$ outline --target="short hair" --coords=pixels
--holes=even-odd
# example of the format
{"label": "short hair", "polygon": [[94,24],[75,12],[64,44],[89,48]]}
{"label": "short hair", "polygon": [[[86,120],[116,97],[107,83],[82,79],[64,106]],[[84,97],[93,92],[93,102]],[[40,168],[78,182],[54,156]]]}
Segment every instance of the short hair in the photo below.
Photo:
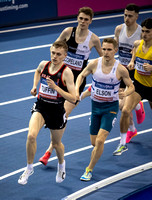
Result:
{"label": "short hair", "polygon": [[139,13],[139,6],[136,5],[136,4],[130,3],[132,4],[128,4],[125,9],[129,11],[135,11],[135,13]]}
{"label": "short hair", "polygon": [[56,48],[63,48],[67,54],[68,49],[68,46],[66,42],[64,41],[56,41],[51,45],[54,46]]}
{"label": "short hair", "polygon": [[91,20],[93,18],[94,14],[93,10],[89,7],[83,7],[79,9],[78,14],[79,15],[81,13],[83,13],[90,16]]}
{"label": "short hair", "polygon": [[141,24],[142,28],[143,27],[145,26],[147,29],[151,29],[152,27],[152,18],[148,18],[144,20]]}
{"label": "short hair", "polygon": [[116,40],[113,38],[105,38],[104,40],[103,38],[102,44],[105,43],[109,43],[113,44],[114,48],[118,48],[118,44]]}

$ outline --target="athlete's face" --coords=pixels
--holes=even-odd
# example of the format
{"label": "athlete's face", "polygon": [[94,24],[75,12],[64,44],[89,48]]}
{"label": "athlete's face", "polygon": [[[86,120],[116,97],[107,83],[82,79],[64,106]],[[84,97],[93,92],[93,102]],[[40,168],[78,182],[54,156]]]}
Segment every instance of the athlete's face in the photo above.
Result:
{"label": "athlete's face", "polygon": [[142,39],[147,42],[152,40],[152,29],[147,29],[146,27],[142,27]]}
{"label": "athlete's face", "polygon": [[102,46],[102,50],[103,56],[106,61],[109,61],[113,59],[116,52],[117,52],[117,47],[116,49],[112,43],[103,42]]}
{"label": "athlete's face", "polygon": [[54,65],[58,65],[59,64],[63,61],[64,61],[65,58],[67,54],[63,48],[62,47],[56,48],[53,46],[50,48],[51,56],[51,60]]}
{"label": "athlete's face", "polygon": [[77,18],[78,22],[78,26],[82,29],[88,29],[89,25],[91,24],[92,20],[89,15],[83,14],[85,13],[80,13]]}
{"label": "athlete's face", "polygon": [[134,11],[129,11],[125,9],[124,14],[124,21],[127,27],[128,25],[128,27],[134,24],[135,23],[136,23],[137,18],[138,20],[138,14]]}

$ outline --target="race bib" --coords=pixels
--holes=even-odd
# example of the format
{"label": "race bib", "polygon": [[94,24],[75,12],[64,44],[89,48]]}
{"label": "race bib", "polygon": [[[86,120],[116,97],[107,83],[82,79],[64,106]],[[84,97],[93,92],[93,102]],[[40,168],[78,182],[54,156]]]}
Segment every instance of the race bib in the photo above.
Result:
{"label": "race bib", "polygon": [[114,86],[112,85],[110,85],[102,83],[95,83],[94,92],[94,98],[98,100],[107,101],[113,101],[114,91]]}
{"label": "race bib", "polygon": [[41,81],[39,91],[40,95],[46,98],[51,99],[57,99],[57,91],[49,87],[46,81],[47,80],[42,78]]}
{"label": "race bib", "polygon": [[[140,58],[142,58],[136,57],[136,64],[135,64],[135,69],[137,69],[138,73],[142,75],[151,75],[151,72],[148,72],[144,70],[143,65],[144,63],[147,63],[148,61]],[[149,61],[150,62],[150,61]],[[150,64],[150,63],[149,64]]]}
{"label": "race bib", "polygon": [[84,59],[84,55],[75,54],[75,53],[68,52],[67,56],[64,61],[64,62],[69,68],[79,71],[81,71],[83,65]]}

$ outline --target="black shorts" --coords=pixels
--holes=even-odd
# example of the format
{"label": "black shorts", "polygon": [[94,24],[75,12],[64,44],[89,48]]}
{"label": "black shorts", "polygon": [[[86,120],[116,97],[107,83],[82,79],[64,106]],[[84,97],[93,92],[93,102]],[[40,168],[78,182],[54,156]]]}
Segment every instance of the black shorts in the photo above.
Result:
{"label": "black shorts", "polygon": [[[134,80],[134,74],[135,70],[128,70],[129,74],[130,77],[133,82]],[[123,80],[121,80],[120,84],[120,88],[126,88],[126,86]],[[126,69],[128,69],[127,67]]]}
{"label": "black shorts", "polygon": [[142,99],[146,99],[151,102],[152,102],[152,87],[147,87],[141,84],[136,80],[134,80],[134,83],[133,83],[135,87],[135,91],[140,95]]}
{"label": "black shorts", "polygon": [[44,102],[40,100],[36,100],[38,101],[34,103],[34,104],[31,111],[33,114],[33,112],[37,112],[41,113],[45,121],[45,128],[54,129],[63,129],[65,126],[67,122],[67,120],[65,114],[64,104],[57,104]]}

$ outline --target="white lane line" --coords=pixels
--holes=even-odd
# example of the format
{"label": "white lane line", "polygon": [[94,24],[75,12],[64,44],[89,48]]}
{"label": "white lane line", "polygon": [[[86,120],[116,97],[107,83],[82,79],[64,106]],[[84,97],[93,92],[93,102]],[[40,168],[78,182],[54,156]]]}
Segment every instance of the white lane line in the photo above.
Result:
{"label": "white lane line", "polygon": [[[46,45],[41,45],[30,47],[23,48],[11,50],[4,51],[0,52],[0,55],[11,53],[13,53],[25,51],[37,49],[49,47],[51,47],[52,44],[44,44]],[[109,38],[110,37],[114,37],[114,35],[107,35],[105,36],[99,36],[99,39]]]}
{"label": "white lane line", "polygon": [[[71,21],[66,21],[65,23],[65,21],[57,23],[47,24],[43,25],[33,26],[21,28],[12,29],[0,31],[0,34],[5,33],[19,31],[28,30],[42,28],[56,26],[64,25],[66,24],[77,23],[77,20],[73,20]],[[123,14],[115,14],[117,15],[112,15],[101,17],[95,17],[94,16],[93,21],[106,19],[113,18],[123,17],[125,15]],[[140,15],[145,14],[152,13],[152,11],[150,10],[148,11],[143,11],[139,12]]]}
{"label": "white lane line", "polygon": [[[1,101],[0,106],[2,106],[10,104],[19,102],[27,100],[36,98],[37,96],[36,97],[32,96],[27,96],[29,97],[25,97],[17,99],[4,102],[2,102]],[[87,87],[91,85],[92,84],[86,84],[85,88],[86,87]],[[147,100],[143,100],[143,102],[147,102]]]}
{"label": "white lane line", "polygon": [[26,97],[14,100],[4,102],[0,103],[0,106],[2,106],[10,104],[19,102],[27,100],[37,98],[34,96],[28,96],[30,97]]}
{"label": "white lane line", "polygon": [[[31,69],[33,70],[28,70],[19,72],[13,73],[2,75],[0,75],[0,79],[3,78],[11,77],[14,76],[26,74],[30,73],[34,73],[36,69]],[[94,59],[90,59],[89,61],[88,59],[88,63],[91,61],[95,60]],[[115,55],[115,58],[118,58],[118,55]]]}
{"label": "white lane line", "polygon": [[31,73],[35,72],[35,69],[31,69],[33,70],[28,70],[14,73],[12,73],[4,75],[0,75],[0,79],[3,78],[5,78],[19,75]]}
{"label": "white lane line", "polygon": [[9,50],[0,52],[0,55],[11,53],[13,53],[25,51],[30,50],[44,48],[49,47],[53,44],[44,44],[46,45],[41,45],[30,47],[22,48],[13,50]]}
{"label": "white lane line", "polygon": [[[27,100],[36,98],[38,96],[30,96],[26,97],[17,99],[4,102],[0,103],[0,106],[2,106],[10,104],[19,102]],[[86,84],[85,88],[86,87],[88,87],[92,84]]]}
{"label": "white lane line", "polygon": [[[65,153],[65,157],[73,154],[87,150],[93,147],[91,146],[93,145],[91,145],[81,148]],[[24,168],[22,168],[18,170],[12,172],[4,175],[0,177],[0,180],[2,180],[9,177],[13,175],[15,175],[25,170],[25,166]],[[120,140],[120,137],[115,137],[117,138],[110,139],[106,141],[105,140],[105,144],[110,143],[115,141]],[[144,131],[139,131],[137,136],[141,134],[142,134],[152,131],[152,127],[151,129],[143,130]],[[48,161],[49,162],[57,159],[56,155],[55,157],[50,158]],[[39,162],[35,163],[33,166],[35,167],[41,165],[41,163]]]}
{"label": "white lane line", "polygon": [[[29,130],[29,128],[25,128],[21,129],[7,133],[0,135],[0,139],[10,136],[20,133],[24,132]],[[68,120],[71,120],[83,117],[88,116],[92,115],[91,114],[91,112],[86,112],[88,113],[85,113],[73,116],[69,117]]]}
{"label": "white lane line", "polygon": [[84,188],[63,198],[62,200],[75,200],[88,194],[104,187],[111,184],[121,180],[129,177],[140,173],[147,170],[152,169],[152,162],[150,162],[145,164],[144,164],[125,171],[118,174],[114,175],[110,177],[100,181],[94,184],[91,184],[91,185]]}

